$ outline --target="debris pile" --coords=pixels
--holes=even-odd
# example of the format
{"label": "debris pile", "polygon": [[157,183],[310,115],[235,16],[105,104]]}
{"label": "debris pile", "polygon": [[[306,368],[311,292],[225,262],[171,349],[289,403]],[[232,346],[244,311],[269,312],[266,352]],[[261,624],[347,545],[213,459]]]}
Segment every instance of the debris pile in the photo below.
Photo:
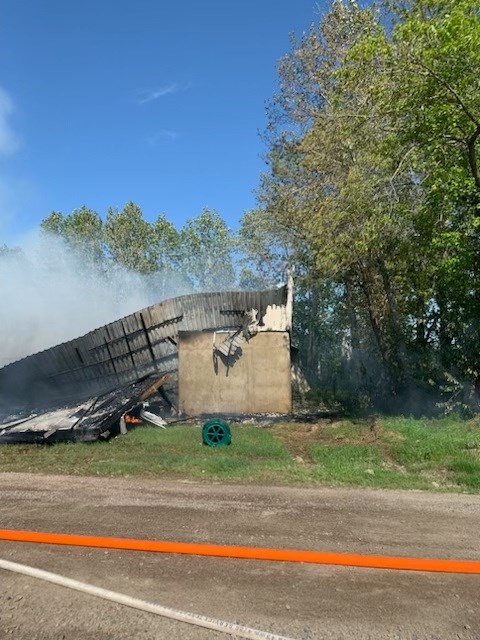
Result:
{"label": "debris pile", "polygon": [[[119,433],[126,433],[127,423],[135,424],[140,422],[158,420],[157,424],[163,422],[161,417],[143,410],[143,403],[159,389],[167,380],[167,374],[160,377],[148,375],[134,383],[90,399],[77,405],[36,414],[8,422],[0,423],[0,443],[25,443],[44,444],[65,441],[89,441],[108,438]],[[139,412],[141,418],[136,417],[135,412]]]}
{"label": "debris pile", "polygon": [[126,432],[128,426],[141,419],[163,427],[166,420],[143,402],[157,390],[168,412],[175,411],[178,380],[178,337],[180,332],[229,331],[234,333],[216,352],[223,358],[233,358],[243,342],[247,341],[259,331],[289,331],[291,319],[291,284],[265,291],[223,292],[187,295],[162,302],[90,332],[83,336],[56,346],[0,368],[0,443],[31,442],[85,441],[108,437],[119,432]]}

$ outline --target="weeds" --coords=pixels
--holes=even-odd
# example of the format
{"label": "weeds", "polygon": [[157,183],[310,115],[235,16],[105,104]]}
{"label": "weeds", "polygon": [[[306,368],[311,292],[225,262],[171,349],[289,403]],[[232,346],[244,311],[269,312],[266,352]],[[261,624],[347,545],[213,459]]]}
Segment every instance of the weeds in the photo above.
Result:
{"label": "weeds", "polygon": [[0,470],[39,473],[115,476],[142,476],[216,480],[224,482],[318,485],[336,485],[479,492],[480,488],[480,423],[478,419],[466,421],[451,416],[437,420],[396,418],[384,418],[355,421],[345,420],[334,422],[327,420],[314,424],[286,422],[265,427],[232,424],[232,444],[228,447],[207,447],[202,444],[201,431],[197,425],[177,425],[166,430],[144,426],[134,428],[126,437],[119,437],[107,442],[60,444],[53,446],[5,445],[0,447]]}

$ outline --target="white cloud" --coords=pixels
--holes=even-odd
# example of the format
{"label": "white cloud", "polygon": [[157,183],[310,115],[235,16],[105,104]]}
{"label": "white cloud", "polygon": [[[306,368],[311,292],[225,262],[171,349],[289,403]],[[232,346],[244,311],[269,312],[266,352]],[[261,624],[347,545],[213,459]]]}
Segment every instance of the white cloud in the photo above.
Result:
{"label": "white cloud", "polygon": [[157,131],[146,139],[146,141],[149,145],[154,146],[159,143],[163,141],[169,141],[167,140],[174,141],[177,137],[177,132],[165,129]]}
{"label": "white cloud", "polygon": [[12,128],[9,121],[10,117],[14,110],[14,106],[10,96],[4,89],[0,87],[0,155],[6,155],[15,151],[19,145],[19,140]]}
{"label": "white cloud", "polygon": [[174,83],[161,87],[155,90],[150,90],[141,92],[137,99],[137,104],[145,104],[158,99],[167,95],[172,94],[178,91],[179,87]]}

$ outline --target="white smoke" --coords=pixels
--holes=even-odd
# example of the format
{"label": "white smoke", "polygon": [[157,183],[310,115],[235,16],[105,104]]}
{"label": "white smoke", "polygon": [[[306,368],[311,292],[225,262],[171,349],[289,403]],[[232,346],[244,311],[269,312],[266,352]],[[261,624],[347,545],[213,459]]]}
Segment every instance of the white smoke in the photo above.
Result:
{"label": "white smoke", "polygon": [[104,263],[96,264],[87,256],[73,249],[57,237],[35,235],[21,242],[22,253],[0,256],[0,367],[31,354],[80,336],[100,326],[167,298],[187,293],[187,285],[172,274],[159,273],[145,276]]}

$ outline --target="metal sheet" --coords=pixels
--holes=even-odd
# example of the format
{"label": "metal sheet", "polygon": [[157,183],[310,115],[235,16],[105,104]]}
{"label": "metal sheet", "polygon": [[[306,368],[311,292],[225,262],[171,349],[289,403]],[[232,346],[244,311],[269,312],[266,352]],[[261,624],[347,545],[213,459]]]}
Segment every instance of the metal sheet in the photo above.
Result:
{"label": "metal sheet", "polygon": [[264,315],[268,306],[273,304],[285,307],[287,302],[287,286],[265,291],[221,292],[188,295],[164,301],[92,331],[83,336],[10,364],[0,369],[0,414],[19,405],[24,409],[59,405],[67,401],[82,401],[93,394],[105,392],[119,384],[128,384],[144,374],[153,371],[163,372],[177,368],[177,355],[176,344],[179,331],[199,331],[210,329],[236,328],[241,326],[243,313],[253,308],[258,309],[260,318]]}

